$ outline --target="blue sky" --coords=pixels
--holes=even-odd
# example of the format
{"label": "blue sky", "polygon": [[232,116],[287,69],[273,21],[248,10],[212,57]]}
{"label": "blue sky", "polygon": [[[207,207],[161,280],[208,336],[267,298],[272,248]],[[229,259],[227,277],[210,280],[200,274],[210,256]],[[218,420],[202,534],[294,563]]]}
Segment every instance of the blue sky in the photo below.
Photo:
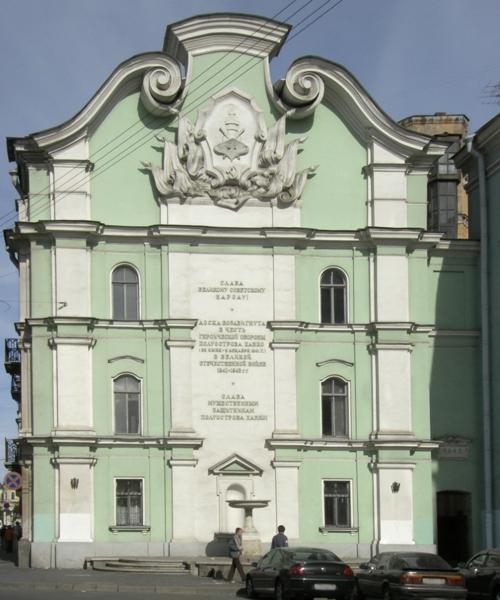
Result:
{"label": "blue sky", "polygon": [[[304,55],[317,55],[337,62],[349,69],[387,114],[397,120],[409,115],[439,112],[464,113],[470,118],[470,131],[476,130],[500,110],[500,106],[485,98],[485,87],[500,81],[500,1],[496,0],[343,0],[336,7],[296,36],[287,43],[272,64],[273,80],[283,77],[292,60]],[[89,99],[117,65],[134,54],[161,49],[166,24],[198,14],[210,12],[249,12],[282,20],[294,25],[322,5],[326,0],[313,0],[293,17],[287,18],[306,4],[307,0],[297,0],[285,10],[291,0],[257,0],[253,2],[202,0],[17,0],[3,2],[0,26],[0,76],[2,83],[0,98],[0,140],[10,136],[22,136],[59,124],[74,115]],[[0,338],[15,337],[13,322],[18,318],[17,273],[3,251],[0,255]],[[2,228],[11,227],[15,220],[14,205],[16,193],[10,182],[8,162],[4,144],[0,157],[0,216]],[[0,373],[0,436],[15,437],[15,403],[10,396],[10,378]],[[335,3],[331,1],[299,26],[297,32]]]}

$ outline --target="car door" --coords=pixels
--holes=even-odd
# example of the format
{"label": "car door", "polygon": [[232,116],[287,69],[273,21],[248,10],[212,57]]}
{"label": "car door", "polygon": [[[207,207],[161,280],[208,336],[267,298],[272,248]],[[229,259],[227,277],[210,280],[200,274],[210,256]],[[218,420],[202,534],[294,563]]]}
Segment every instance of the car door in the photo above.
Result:
{"label": "car door", "polygon": [[276,580],[283,563],[282,550],[276,549],[269,553],[269,558],[261,572],[262,580],[262,589],[266,591],[270,591],[274,590]]}
{"label": "car door", "polygon": [[466,564],[464,569],[462,569],[462,574],[464,575],[468,596],[471,600],[482,598],[483,596],[482,588],[484,587],[485,581],[483,570],[486,562],[487,556],[487,552],[482,552],[472,557]]}
{"label": "car door", "polygon": [[382,553],[374,556],[367,564],[368,568],[361,571],[358,575],[358,585],[361,592],[367,596],[378,596],[382,594],[382,588],[388,562],[390,557],[390,553]]}
{"label": "car door", "polygon": [[266,554],[258,561],[256,566],[251,575],[254,587],[256,591],[262,591],[267,588],[265,588],[265,575],[266,569],[269,565],[273,555],[276,551],[272,550]]}
{"label": "car door", "polygon": [[500,561],[498,556],[488,553],[485,561],[483,565],[479,567],[475,580],[475,585],[477,588],[478,598],[490,598],[493,586],[493,582],[498,576],[500,569]]}

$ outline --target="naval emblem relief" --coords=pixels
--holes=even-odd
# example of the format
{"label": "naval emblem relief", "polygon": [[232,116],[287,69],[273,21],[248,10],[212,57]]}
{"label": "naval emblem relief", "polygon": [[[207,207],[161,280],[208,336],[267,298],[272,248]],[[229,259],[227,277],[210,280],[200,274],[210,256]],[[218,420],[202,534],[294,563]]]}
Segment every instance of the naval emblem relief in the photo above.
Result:
{"label": "naval emblem relief", "polygon": [[235,89],[231,89],[215,95],[199,113],[195,125],[184,115],[178,114],[177,142],[158,137],[163,144],[163,163],[161,167],[144,162],[144,167],[151,171],[158,194],[167,201],[174,198],[183,203],[189,199],[206,200],[225,208],[236,210],[251,199],[263,202],[276,201],[286,206],[294,204],[301,196],[308,177],[317,167],[310,167],[297,171],[297,155],[300,145],[306,138],[296,138],[287,143],[285,139],[286,113],[269,128],[265,124],[262,112],[251,97]]}

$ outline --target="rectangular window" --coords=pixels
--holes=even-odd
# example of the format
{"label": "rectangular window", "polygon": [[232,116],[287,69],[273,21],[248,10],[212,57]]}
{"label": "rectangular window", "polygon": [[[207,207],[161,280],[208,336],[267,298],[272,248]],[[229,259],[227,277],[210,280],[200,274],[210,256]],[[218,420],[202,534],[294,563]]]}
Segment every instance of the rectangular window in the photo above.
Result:
{"label": "rectangular window", "polygon": [[143,483],[142,479],[116,479],[116,526],[143,526]]}
{"label": "rectangular window", "polygon": [[458,211],[457,198],[457,180],[454,179],[450,180],[436,180],[430,183],[428,188],[429,206],[429,230],[444,233],[446,238],[455,238],[457,234]]}
{"label": "rectangular window", "polygon": [[323,494],[324,498],[324,511],[325,527],[338,528],[347,528],[351,527],[351,481],[328,480],[323,482],[324,486]]}

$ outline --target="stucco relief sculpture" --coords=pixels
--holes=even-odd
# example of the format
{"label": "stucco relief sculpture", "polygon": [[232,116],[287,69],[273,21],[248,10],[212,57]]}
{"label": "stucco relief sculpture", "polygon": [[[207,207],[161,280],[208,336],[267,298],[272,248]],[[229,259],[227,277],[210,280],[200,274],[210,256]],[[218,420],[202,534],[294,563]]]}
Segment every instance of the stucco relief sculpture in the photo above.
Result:
{"label": "stucco relief sculpture", "polygon": [[163,144],[163,163],[161,167],[143,163],[152,173],[157,191],[164,199],[175,198],[182,202],[191,199],[210,200],[222,207],[237,209],[250,199],[269,202],[276,199],[279,203],[290,205],[300,198],[309,174],[313,173],[316,167],[309,167],[297,172],[297,155],[299,146],[306,138],[297,138],[288,143],[285,142],[285,124],[288,113],[283,115],[272,127],[267,128],[261,111],[250,96],[233,89],[215,95],[204,109],[200,111],[195,125],[184,115],[178,114],[179,120],[176,143],[159,137]]}

